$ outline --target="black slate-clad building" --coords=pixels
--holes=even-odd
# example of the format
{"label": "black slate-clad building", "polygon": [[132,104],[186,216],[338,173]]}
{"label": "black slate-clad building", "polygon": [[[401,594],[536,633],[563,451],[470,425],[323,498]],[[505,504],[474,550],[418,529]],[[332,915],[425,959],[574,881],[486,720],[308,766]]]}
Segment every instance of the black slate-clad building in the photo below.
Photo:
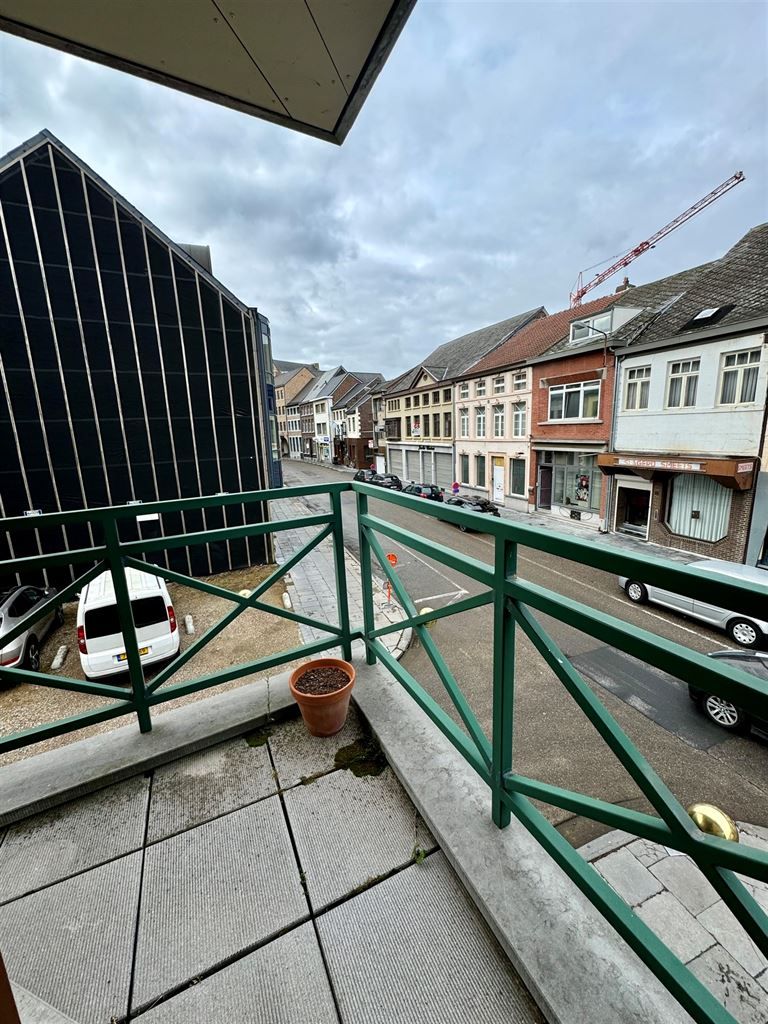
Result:
{"label": "black slate-clad building", "polygon": [[[0,160],[0,517],[18,516],[29,510],[48,512],[258,489],[281,484],[279,461],[274,461],[271,442],[274,396],[269,400],[272,366],[268,320],[236,298],[186,252],[160,232],[46,130]],[[268,550],[263,537],[169,552],[170,566],[198,576],[268,560]],[[31,529],[0,537],[2,559],[99,542],[87,526],[75,526],[49,537]],[[188,532],[225,525],[221,511],[175,513],[140,525],[144,536]],[[257,506],[231,506],[226,512],[228,525],[259,520],[264,512]],[[137,534],[123,525],[121,536],[133,540]]]}

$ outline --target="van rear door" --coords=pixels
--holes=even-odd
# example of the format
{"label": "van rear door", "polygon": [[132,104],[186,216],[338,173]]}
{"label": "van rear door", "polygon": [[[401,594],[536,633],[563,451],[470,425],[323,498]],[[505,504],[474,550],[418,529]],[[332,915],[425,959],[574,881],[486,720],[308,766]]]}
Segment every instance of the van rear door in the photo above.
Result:
{"label": "van rear door", "polygon": [[[84,629],[89,659],[92,655],[102,655],[107,661],[100,661],[99,668],[106,669],[109,661],[117,667],[125,661],[125,641],[121,630],[117,605],[111,604],[98,608],[87,610],[84,617]],[[170,631],[168,614],[165,601],[161,593],[146,597],[138,597],[132,600],[131,604],[139,650],[144,654],[150,654],[153,641],[168,635]]]}

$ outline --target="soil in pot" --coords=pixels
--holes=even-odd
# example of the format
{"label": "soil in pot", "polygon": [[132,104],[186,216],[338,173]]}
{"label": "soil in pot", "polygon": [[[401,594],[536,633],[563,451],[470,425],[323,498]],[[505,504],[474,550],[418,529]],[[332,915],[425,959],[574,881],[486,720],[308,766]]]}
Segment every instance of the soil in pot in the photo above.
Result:
{"label": "soil in pot", "polygon": [[346,673],[336,667],[323,667],[310,670],[301,675],[294,685],[296,690],[302,693],[314,695],[322,695],[335,692],[348,684],[349,678]]}

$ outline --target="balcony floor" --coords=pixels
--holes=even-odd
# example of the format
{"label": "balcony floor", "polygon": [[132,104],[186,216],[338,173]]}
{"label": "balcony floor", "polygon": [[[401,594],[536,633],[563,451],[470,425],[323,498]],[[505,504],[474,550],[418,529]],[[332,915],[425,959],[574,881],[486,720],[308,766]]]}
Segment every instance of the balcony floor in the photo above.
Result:
{"label": "balcony floor", "polygon": [[[103,1024],[137,1017],[148,1024],[256,1022],[271,1024],[386,1022],[537,1022],[543,1020],[519,978],[452,871],[432,836],[354,710],[342,733],[325,741],[308,737],[300,720],[289,720],[196,753],[10,826],[0,838],[0,932],[6,964],[25,1021],[75,1021],[79,1024]],[[334,761],[343,747],[346,768]]]}

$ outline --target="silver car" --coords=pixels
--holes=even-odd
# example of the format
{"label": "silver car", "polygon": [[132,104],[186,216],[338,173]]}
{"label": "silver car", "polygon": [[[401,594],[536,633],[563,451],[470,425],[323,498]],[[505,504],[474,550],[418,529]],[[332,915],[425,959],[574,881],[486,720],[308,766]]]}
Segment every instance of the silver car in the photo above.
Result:
{"label": "silver car", "polygon": [[[684,596],[625,577],[619,577],[619,583],[631,600],[636,603],[651,602],[700,620],[725,631],[740,647],[755,648],[764,645],[768,636],[768,622],[718,607],[699,599]],[[694,569],[717,576],[728,577],[761,584],[768,598],[768,571],[759,568],[721,560],[711,559],[691,563]]]}
{"label": "silver car", "polygon": [[3,637],[18,625],[35,607],[39,602],[56,594],[55,588],[44,589],[31,586],[20,586],[0,593],[0,668],[25,667],[33,671],[40,671],[40,646],[43,638],[63,621],[63,611],[59,605],[45,616],[37,621],[7,646],[3,646]]}

